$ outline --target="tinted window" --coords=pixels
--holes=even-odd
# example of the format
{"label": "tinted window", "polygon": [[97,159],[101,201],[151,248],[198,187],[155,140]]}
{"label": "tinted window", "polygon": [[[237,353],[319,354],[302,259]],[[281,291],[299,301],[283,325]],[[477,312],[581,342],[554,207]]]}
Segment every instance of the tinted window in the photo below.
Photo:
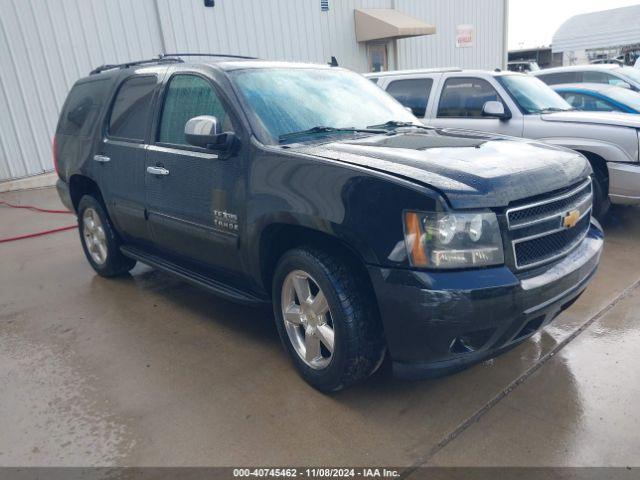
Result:
{"label": "tinted window", "polygon": [[411,109],[413,114],[419,117],[424,117],[426,112],[427,103],[433,83],[433,79],[407,79],[405,80],[398,80],[391,82],[387,88],[387,92],[402,104],[402,105]]}
{"label": "tinted window", "polygon": [[132,140],[141,141],[145,140],[145,135],[150,119],[153,91],[156,86],[157,81],[155,76],[147,76],[143,77],[133,77],[126,80],[121,86],[118,92],[111,112],[109,126],[109,134],[114,137]]}
{"label": "tinted window", "polygon": [[574,83],[579,82],[579,72],[562,72],[560,73],[554,73],[541,75],[537,75],[537,77],[549,85],[552,85],[566,83]]}
{"label": "tinted window", "polygon": [[158,140],[163,143],[182,145],[187,145],[184,133],[186,122],[192,118],[203,115],[216,116],[223,131],[233,131],[230,119],[214,89],[208,81],[198,76],[192,75],[176,75],[170,82],[165,98]]}
{"label": "tinted window", "polygon": [[498,101],[502,103],[501,99],[493,87],[487,81],[476,78],[449,78],[446,81],[442,91],[438,108],[438,117],[475,118],[482,117],[482,109],[485,103],[489,101]]}
{"label": "tinted window", "polygon": [[65,135],[88,135],[103,103],[106,95],[108,84],[105,80],[94,81],[75,84],[68,96],[63,108],[58,125],[57,133]]}
{"label": "tinted window", "polygon": [[622,111],[608,102],[589,95],[573,92],[562,92],[561,95],[571,106],[580,110],[591,111]]}

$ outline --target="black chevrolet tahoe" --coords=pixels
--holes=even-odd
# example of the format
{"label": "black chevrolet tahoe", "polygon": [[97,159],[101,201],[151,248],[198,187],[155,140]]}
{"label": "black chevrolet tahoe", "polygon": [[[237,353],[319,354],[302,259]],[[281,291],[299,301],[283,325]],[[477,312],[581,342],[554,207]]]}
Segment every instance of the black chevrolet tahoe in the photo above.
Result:
{"label": "black chevrolet tahoe", "polygon": [[174,57],[99,68],[73,86],[64,105],[54,139],[58,191],[65,205],[77,213],[81,244],[89,264],[104,277],[126,274],[138,261],[170,273],[231,300],[257,305],[272,304],[281,341],[303,379],[322,391],[337,391],[371,375],[389,354],[395,374],[407,378],[422,378],[452,372],[497,354],[531,336],[574,302],[587,286],[597,268],[603,244],[602,229],[591,218],[592,192],[590,164],[579,154],[539,143],[471,132],[425,127],[395,100],[362,76],[341,68],[222,57]]}

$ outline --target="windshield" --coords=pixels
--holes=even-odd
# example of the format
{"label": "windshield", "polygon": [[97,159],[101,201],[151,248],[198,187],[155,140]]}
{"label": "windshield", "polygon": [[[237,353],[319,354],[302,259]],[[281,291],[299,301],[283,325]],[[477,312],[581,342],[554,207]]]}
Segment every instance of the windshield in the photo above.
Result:
{"label": "windshield", "polygon": [[560,111],[571,110],[572,108],[566,101],[546,84],[537,78],[523,75],[507,75],[498,77],[500,82],[516,102],[524,113],[529,114],[541,113],[548,111]]}
{"label": "windshield", "polygon": [[[421,126],[419,121],[399,103],[369,80],[355,73],[340,69],[288,68],[271,68],[269,69],[248,69],[231,72],[231,77],[246,107],[256,134],[264,144],[278,144],[280,138],[286,138],[287,134],[314,129],[310,134],[339,134],[340,132],[328,132],[315,127],[329,127],[335,129],[365,129],[369,126],[383,124],[391,121],[408,122]],[[298,142],[301,137],[294,137]],[[345,130],[342,134],[351,133]]]}
{"label": "windshield", "polygon": [[640,69],[632,67],[626,67],[626,66],[621,68],[621,72],[619,71],[622,75],[629,78],[632,82],[636,83],[640,83]]}
{"label": "windshield", "polygon": [[640,112],[640,94],[625,88],[617,87],[608,88],[604,93],[613,100]]}

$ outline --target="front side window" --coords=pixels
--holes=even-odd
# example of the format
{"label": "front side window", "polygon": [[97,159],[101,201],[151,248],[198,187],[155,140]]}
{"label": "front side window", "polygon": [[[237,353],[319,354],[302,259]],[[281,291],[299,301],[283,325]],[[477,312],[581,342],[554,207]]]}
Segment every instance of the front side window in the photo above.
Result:
{"label": "front side window", "polygon": [[489,101],[497,101],[502,103],[500,96],[492,86],[485,80],[477,78],[449,78],[446,81],[442,90],[438,108],[438,117],[447,118],[479,118],[483,117],[482,112],[484,104]]}
{"label": "front side window", "polygon": [[565,92],[560,94],[571,106],[579,110],[590,111],[622,111],[613,105],[603,100],[590,95],[573,92]]}
{"label": "front side window", "polygon": [[124,81],[117,94],[110,115],[108,133],[113,137],[136,141],[145,141],[146,133],[150,121],[153,95],[158,79],[154,76],[144,76],[142,77],[132,77]]}
{"label": "front side window", "polygon": [[162,113],[158,138],[158,142],[177,145],[188,145],[184,133],[186,123],[192,118],[203,115],[216,116],[222,131],[233,131],[230,118],[214,88],[209,82],[200,76],[184,74],[178,74],[171,79],[166,92]]}
{"label": "front side window", "polygon": [[499,76],[498,80],[518,105],[522,112],[526,114],[530,114],[543,113],[551,111],[563,111],[570,110],[572,107],[559,95],[546,84],[535,77],[514,74]]}
{"label": "front side window", "polygon": [[582,82],[587,83],[610,84],[614,85],[622,83],[624,81],[608,73],[599,71],[585,71],[582,75]]}
{"label": "front side window", "polygon": [[245,107],[254,131],[262,143],[279,144],[282,136],[295,132],[299,132],[318,127],[367,129],[367,127],[392,121],[407,122],[419,125],[419,121],[399,103],[381,89],[362,76],[346,70],[331,68],[261,68],[231,71],[231,78]]}
{"label": "front side window", "polygon": [[427,78],[422,79],[416,79],[396,80],[391,82],[387,88],[387,92],[402,104],[402,105],[411,109],[412,113],[418,117],[425,117],[427,103],[434,80]]}

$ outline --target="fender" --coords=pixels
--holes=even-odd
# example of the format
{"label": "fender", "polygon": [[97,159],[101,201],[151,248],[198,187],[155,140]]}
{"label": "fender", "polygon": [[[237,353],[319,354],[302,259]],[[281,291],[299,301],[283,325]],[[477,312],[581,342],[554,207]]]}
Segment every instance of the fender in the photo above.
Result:
{"label": "fender", "polygon": [[596,154],[604,159],[608,162],[620,162],[624,163],[631,162],[637,162],[639,158],[630,156],[627,152],[618,145],[608,141],[582,138],[566,137],[550,137],[545,138],[540,138],[535,140],[557,146],[564,147],[573,150],[578,150],[585,151]]}

